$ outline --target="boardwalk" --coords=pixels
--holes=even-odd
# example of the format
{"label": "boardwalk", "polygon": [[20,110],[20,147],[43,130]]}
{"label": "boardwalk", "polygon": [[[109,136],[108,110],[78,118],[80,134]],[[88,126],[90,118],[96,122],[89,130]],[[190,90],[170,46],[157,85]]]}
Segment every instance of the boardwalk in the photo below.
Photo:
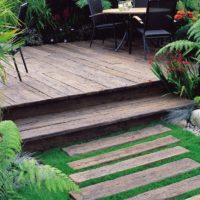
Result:
{"label": "boardwalk", "polygon": [[134,52],[131,56],[125,51],[121,51],[116,53],[110,48],[114,45],[108,42],[103,46],[100,41],[96,41],[91,49],[89,47],[88,42],[77,42],[64,44],[46,45],[35,47],[26,47],[23,49],[29,70],[29,74],[25,74],[21,60],[18,56],[17,59],[22,76],[24,82],[20,83],[17,77],[15,69],[9,68],[7,69],[8,75],[8,81],[6,85],[1,84],[0,87],[2,106],[4,107],[21,104],[28,103],[49,99],[93,92],[101,91],[109,89],[118,88],[126,86],[130,86],[155,80],[157,80],[151,71],[148,62],[143,60],[143,53],[142,48]]}

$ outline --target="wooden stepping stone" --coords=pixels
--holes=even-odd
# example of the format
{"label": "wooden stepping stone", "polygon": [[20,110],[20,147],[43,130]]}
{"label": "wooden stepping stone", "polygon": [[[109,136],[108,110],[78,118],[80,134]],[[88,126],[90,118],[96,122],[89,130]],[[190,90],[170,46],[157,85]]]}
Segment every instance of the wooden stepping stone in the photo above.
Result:
{"label": "wooden stepping stone", "polygon": [[178,146],[173,148],[163,150],[161,151],[150,154],[145,155],[123,161],[113,164],[94,169],[78,173],[70,175],[70,178],[77,183],[80,183],[88,180],[97,178],[112,174],[129,169],[140,166],[153,163],[159,161],[172,157],[188,152],[190,152],[188,150],[182,147]]}
{"label": "wooden stepping stone", "polygon": [[[151,199],[154,200],[168,200],[179,196],[182,195],[187,192],[200,188],[200,175],[199,175],[176,183],[150,191],[134,197],[126,200],[149,200]],[[200,200],[200,194],[199,196],[195,196],[191,198],[187,199],[190,200]]]}
{"label": "wooden stepping stone", "polygon": [[[187,199],[187,200],[200,200],[200,195],[197,195]],[[200,187],[200,183],[198,182],[198,185],[197,188],[199,188]],[[198,178],[200,180],[200,176],[198,176]],[[192,182],[192,184],[194,183]],[[195,187],[194,189],[196,189]],[[197,177],[196,177],[197,178]],[[199,187],[198,186],[199,186]],[[193,189],[192,190],[193,190]]]}
{"label": "wooden stepping stone", "polygon": [[109,162],[123,158],[129,156],[135,155],[146,151],[151,150],[165,146],[181,141],[176,138],[172,136],[167,136],[162,138],[161,138],[151,141],[145,143],[139,144],[129,147],[121,149],[107,153],[91,157],[75,161],[71,162],[68,163],[68,165],[74,169],[80,169],[92,166]]}
{"label": "wooden stepping stone", "polygon": [[93,185],[87,187],[81,188],[81,194],[73,193],[75,192],[70,193],[72,197],[76,199],[77,200],[91,200],[98,199],[119,193],[123,192],[142,186],[155,182],[160,181],[166,178],[172,177],[192,170],[200,167],[200,164],[195,161],[194,161],[190,159],[186,158],[174,162],[168,163],[158,167],[151,168],[146,170],[131,174],[111,180],[103,182]]}
{"label": "wooden stepping stone", "polygon": [[82,154],[90,152],[95,151],[101,150],[106,148],[115,146],[130,142],[137,140],[146,138],[150,136],[156,135],[169,131],[170,129],[161,125],[158,125],[153,127],[147,128],[137,131],[127,133],[116,136],[110,137],[105,138],[96,140],[86,143],[75,145],[64,148],[62,149],[66,152],[71,156],[79,154]]}

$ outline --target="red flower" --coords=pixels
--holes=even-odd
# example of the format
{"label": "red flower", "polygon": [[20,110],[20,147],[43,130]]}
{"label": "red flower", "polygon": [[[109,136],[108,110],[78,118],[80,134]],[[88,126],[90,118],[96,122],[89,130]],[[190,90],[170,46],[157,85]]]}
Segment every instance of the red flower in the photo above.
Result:
{"label": "red flower", "polygon": [[54,20],[56,21],[60,21],[61,19],[60,15],[59,14],[55,14],[53,17]]}
{"label": "red flower", "polygon": [[67,20],[69,18],[70,14],[70,12],[68,8],[66,8],[63,12],[63,16],[64,20]]}

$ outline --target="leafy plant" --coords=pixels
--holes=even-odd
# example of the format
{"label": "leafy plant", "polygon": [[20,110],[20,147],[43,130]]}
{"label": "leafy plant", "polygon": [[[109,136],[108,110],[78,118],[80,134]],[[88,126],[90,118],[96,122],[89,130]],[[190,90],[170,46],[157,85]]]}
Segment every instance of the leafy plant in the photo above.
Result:
{"label": "leafy plant", "polygon": [[10,65],[9,60],[10,55],[10,51],[14,48],[16,48],[22,45],[24,43],[20,40],[15,41],[15,38],[18,33],[19,35],[19,32],[17,28],[18,22],[16,15],[13,13],[12,8],[13,10],[13,5],[11,2],[11,1],[4,0],[0,0],[0,79],[4,82],[5,82],[6,76],[5,65]]}
{"label": "leafy plant", "polygon": [[[164,82],[169,91],[192,99],[197,95],[199,95],[200,91],[199,92],[200,84],[200,71],[199,67],[200,57],[200,18],[192,25],[188,32],[188,40],[181,40],[170,43],[164,47],[159,50],[156,55],[158,60],[159,56],[167,55],[166,59],[167,63],[163,64],[156,61],[152,63],[152,69],[156,76]],[[170,56],[173,55],[173,58]]]}
{"label": "leafy plant", "polygon": [[162,80],[169,92],[173,93],[182,97],[186,97],[192,99],[199,93],[198,89],[200,82],[200,78],[197,64],[189,62],[183,58],[182,54],[180,51],[179,53],[173,54],[168,54],[166,57],[166,62],[162,62],[164,58],[162,56],[162,61],[159,61],[155,60],[152,64],[152,70],[157,77],[161,80]]}
{"label": "leafy plant", "polygon": [[187,36],[187,32],[188,30],[192,25],[195,22],[199,19],[200,19],[200,1],[198,0],[189,0],[191,1],[185,0],[179,0],[177,3],[177,10],[178,10],[174,18],[176,21],[177,27],[178,29],[176,33],[176,37],[179,38],[186,38]]}
{"label": "leafy plant", "polygon": [[[88,6],[87,0],[77,0],[76,3],[76,5],[80,8],[82,8],[86,6],[87,4]],[[104,9],[109,9],[111,6],[111,2],[108,0],[102,0],[102,4]]]}
{"label": "leafy plant", "polygon": [[200,107],[200,96],[198,96],[194,98],[194,101],[197,106]]}
{"label": "leafy plant", "polygon": [[200,19],[194,23],[191,27],[188,32],[188,40],[181,40],[175,41],[169,44],[162,48],[157,52],[157,56],[160,55],[166,54],[167,53],[171,53],[179,51],[182,51],[186,57],[188,56],[194,62],[200,63]]}
{"label": "leafy plant", "polygon": [[27,14],[26,21],[27,26],[32,27],[36,27],[38,31],[41,31],[45,29],[45,27],[49,26],[51,27],[55,27],[56,25],[53,19],[52,15],[51,10],[47,4],[46,0],[28,0],[28,5],[29,5]]}
{"label": "leafy plant", "polygon": [[33,188],[37,188],[46,187],[50,191],[54,192],[59,190],[60,191],[69,191],[73,190],[78,191],[78,187],[64,174],[59,170],[48,165],[44,165],[40,164],[33,158],[28,155],[21,155],[21,138],[18,129],[15,124],[11,121],[4,121],[0,123],[0,164],[1,162],[0,169],[0,199],[3,200],[19,199],[24,198],[19,195],[18,191],[21,187],[30,186]]}

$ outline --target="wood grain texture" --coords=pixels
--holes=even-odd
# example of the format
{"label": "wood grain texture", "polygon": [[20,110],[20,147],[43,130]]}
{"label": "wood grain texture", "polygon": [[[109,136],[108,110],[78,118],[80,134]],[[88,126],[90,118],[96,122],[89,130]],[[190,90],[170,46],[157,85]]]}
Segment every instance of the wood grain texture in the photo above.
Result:
{"label": "wood grain texture", "polygon": [[[168,109],[181,108],[190,105],[191,101],[185,99],[181,99],[171,96],[157,96],[153,97],[137,99],[134,99],[91,106],[84,108],[62,112],[40,116],[32,117],[28,117],[21,120],[15,120],[20,129],[23,141],[27,141],[35,139],[36,140],[48,137],[58,136],[61,135],[93,128],[102,127],[114,124],[118,124],[121,122],[129,120],[133,120],[156,114],[165,113]],[[25,123],[28,119],[31,123]]]}
{"label": "wood grain texture", "polygon": [[[150,191],[128,199],[126,200],[151,200],[149,199],[156,200],[168,200],[179,196],[184,194],[185,193],[199,188],[200,186],[200,175],[198,176],[196,176],[170,185],[156,189]],[[186,200],[200,200],[200,195],[197,195]]]}
{"label": "wood grain texture", "polygon": [[[199,185],[200,177],[200,176],[196,176],[198,177],[194,177],[192,181],[192,187],[193,185],[194,184],[197,182],[198,182],[197,188],[199,188],[200,183]],[[200,200],[200,195],[196,195],[192,197],[187,199],[188,200]],[[188,187],[191,187],[190,183],[188,183]],[[195,183],[193,183],[194,181]],[[194,186],[195,188],[195,185]]]}
{"label": "wood grain texture", "polygon": [[157,125],[157,126],[140,130],[138,131],[122,134],[117,136],[109,137],[97,140],[92,141],[87,143],[84,143],[77,145],[70,146],[63,149],[66,152],[71,156],[79,154],[82,154],[90,152],[95,151],[101,150],[106,148],[115,146],[126,143],[149,137],[150,136],[156,135],[169,131],[170,129],[161,125]]}
{"label": "wood grain texture", "polygon": [[108,165],[94,169],[81,172],[70,175],[70,178],[77,183],[80,183],[88,180],[97,178],[112,174],[126,170],[136,167],[137,167],[153,163],[159,161],[169,158],[179,155],[189,152],[188,150],[182,147],[178,146],[176,147],[164,150],[138,157],[122,161],[114,164]]}
{"label": "wood grain texture", "polygon": [[[102,45],[100,41],[95,41],[93,48],[95,49],[90,49],[88,42],[76,42],[67,44],[47,45],[36,47],[25,47],[23,50],[29,71],[29,74],[25,73],[22,61],[18,53],[16,56],[17,62],[22,76],[23,82],[19,82],[16,72],[14,68],[6,67],[6,71],[8,72],[8,83],[5,85],[0,83],[0,92],[4,94],[4,98],[2,100],[2,104],[4,107],[8,106],[25,104],[26,103],[31,103],[54,98],[67,96],[71,96],[79,94],[84,94],[91,92],[104,91],[104,90],[136,85],[142,83],[148,83],[149,80],[154,81],[158,79],[152,74],[149,63],[142,60],[143,54],[139,55],[133,55],[129,56],[125,51],[118,54],[114,53],[110,48],[113,44],[108,42],[106,43],[107,47]],[[107,52],[103,50],[107,48]],[[146,73],[142,73],[144,70]]]}
{"label": "wood grain texture", "polygon": [[[180,160],[166,164],[165,164],[161,166],[149,169],[143,171],[128,175],[117,178],[116,179],[103,182],[93,185],[87,187],[81,188],[81,194],[82,192],[81,198],[77,198],[77,199],[88,200],[93,200],[98,199],[112,195],[132,189],[155,182],[187,172],[200,167],[200,164],[190,159],[186,158],[181,160]],[[71,193],[71,194],[73,198],[73,193]]]}
{"label": "wood grain texture", "polygon": [[79,169],[88,167],[92,166],[109,162],[123,158],[129,156],[134,155],[150,150],[162,147],[171,144],[175,143],[179,141],[178,139],[172,136],[166,136],[168,137],[161,138],[148,142],[125,148],[114,151],[108,152],[110,153],[103,154],[96,156],[91,157],[80,160],[69,162],[68,165],[74,169]]}

